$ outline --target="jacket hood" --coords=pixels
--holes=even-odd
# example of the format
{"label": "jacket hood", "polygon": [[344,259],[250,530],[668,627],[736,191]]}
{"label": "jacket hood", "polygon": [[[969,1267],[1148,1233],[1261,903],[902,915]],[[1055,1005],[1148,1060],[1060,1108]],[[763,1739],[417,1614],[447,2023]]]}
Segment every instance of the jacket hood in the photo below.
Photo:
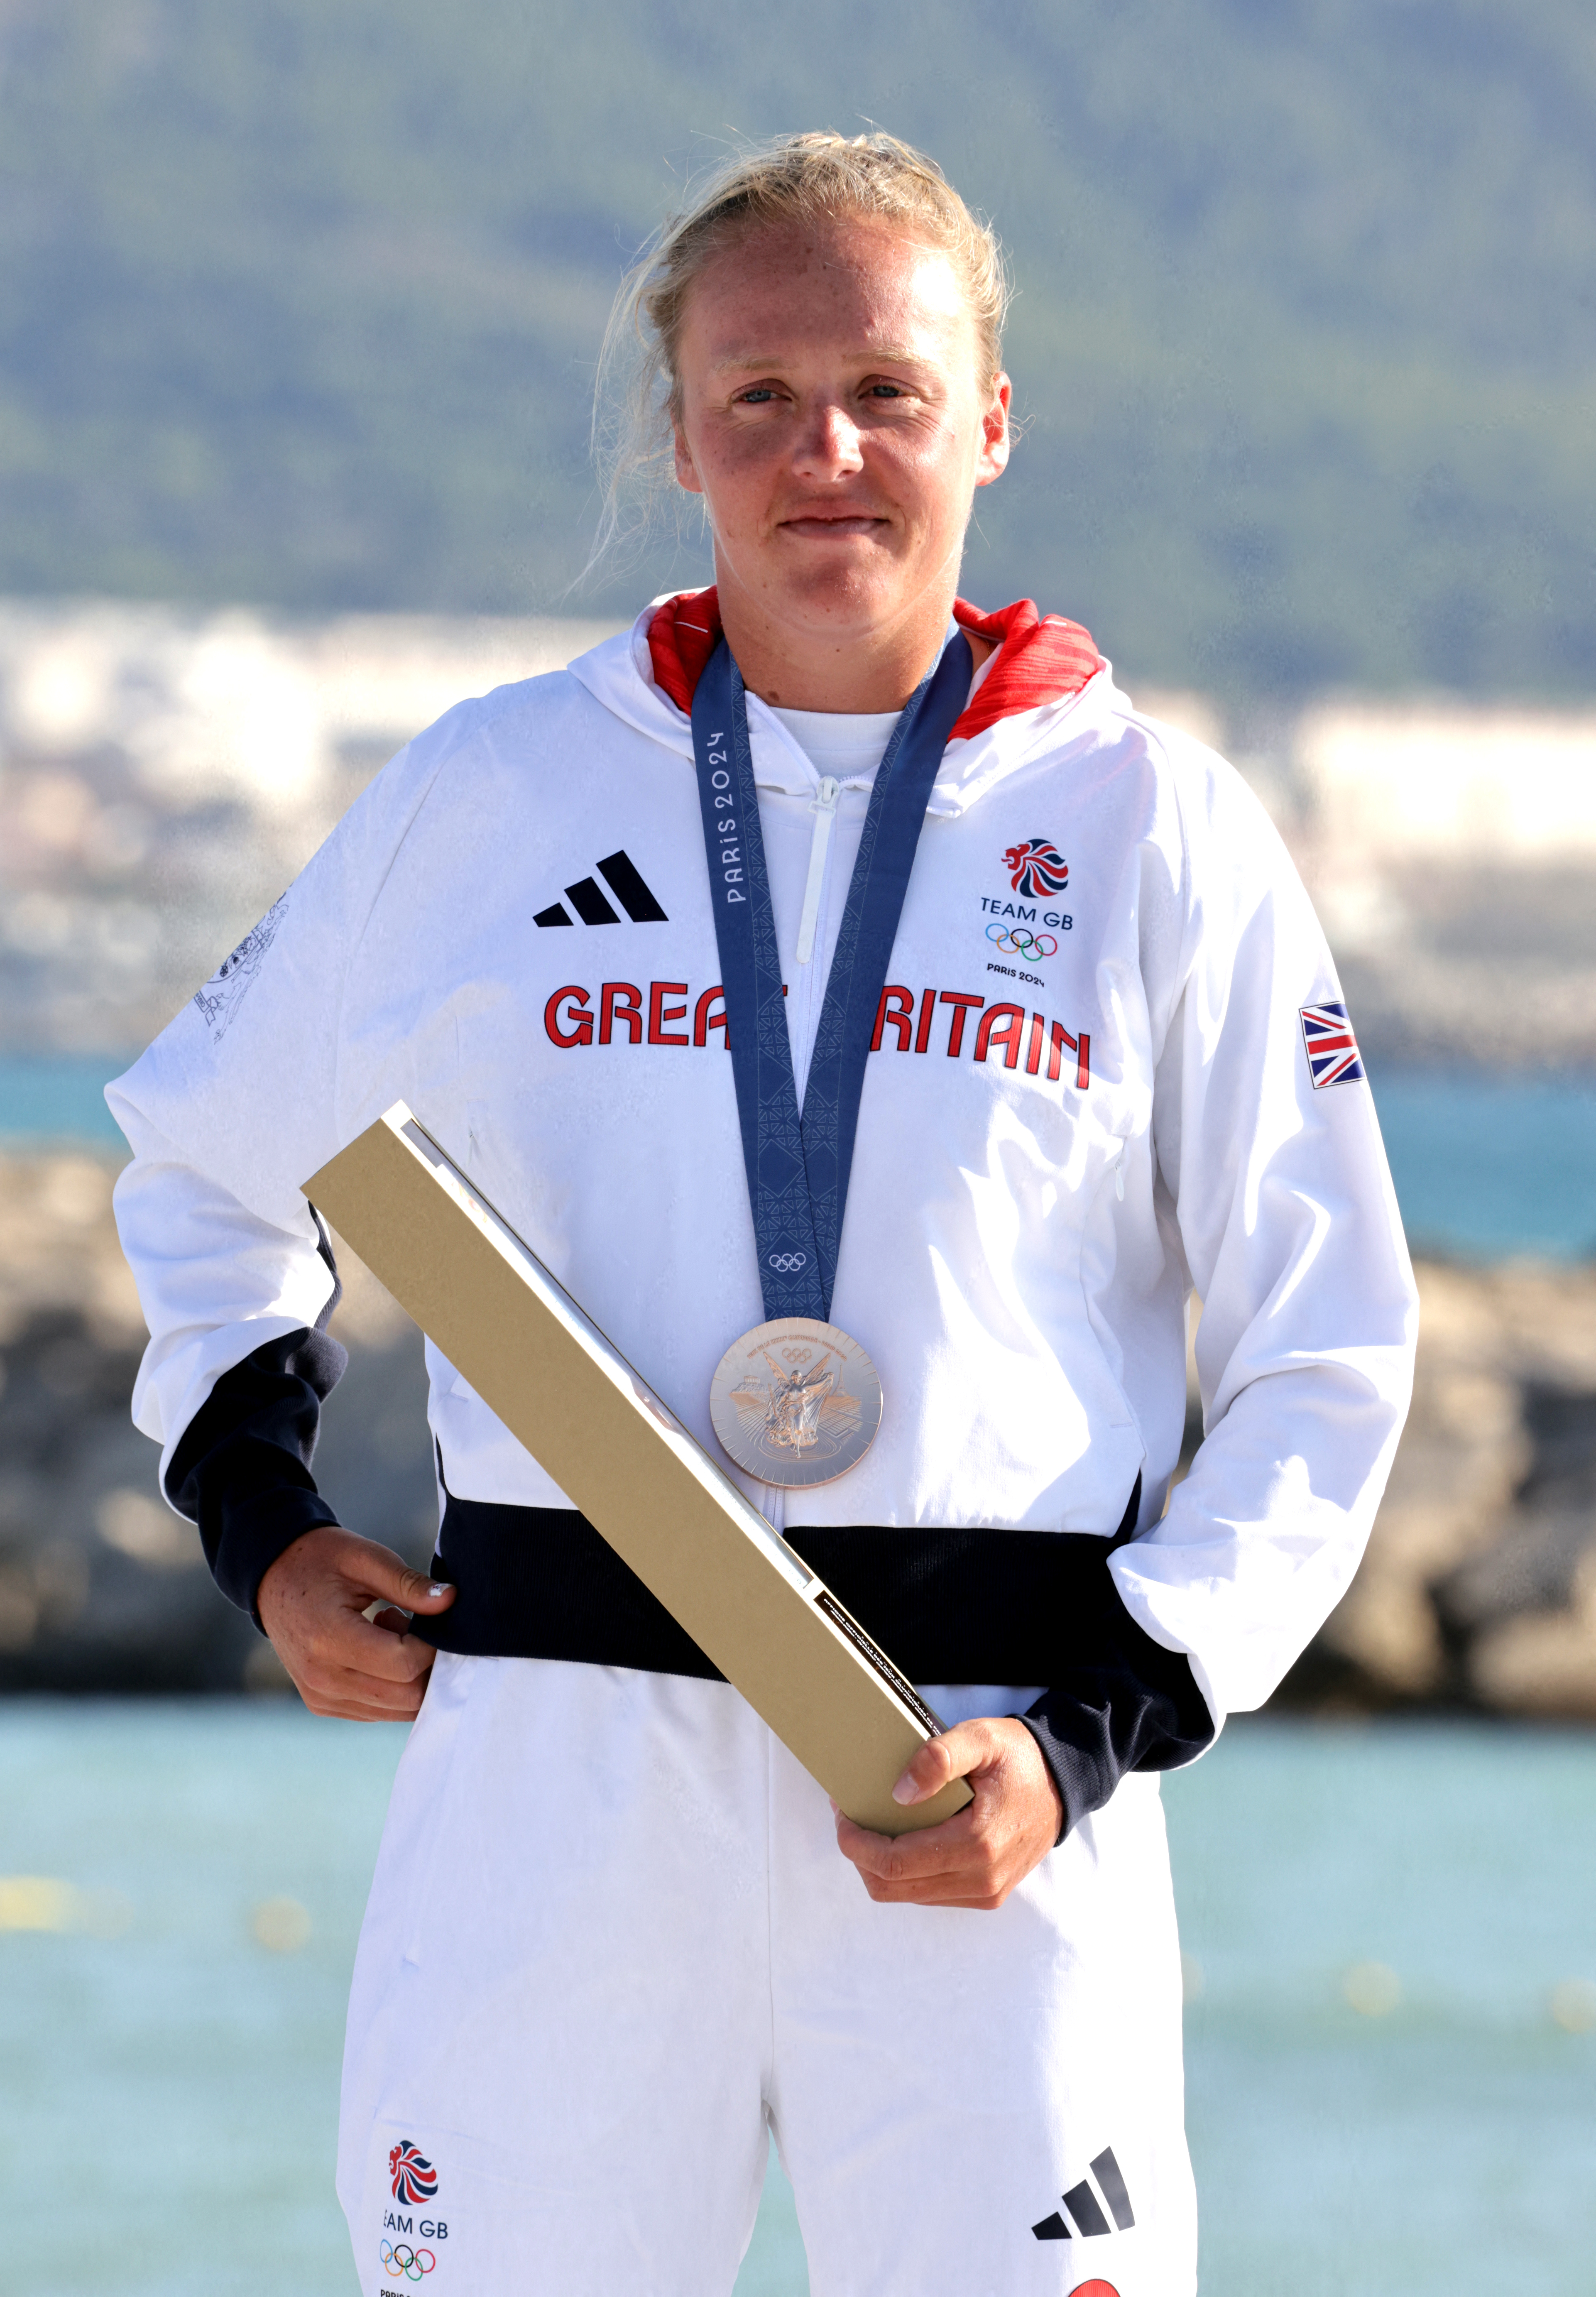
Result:
{"label": "jacket hood", "polygon": [[[1059,615],[1041,615],[1032,600],[1019,600],[989,613],[958,598],[953,607],[956,625],[995,644],[996,650],[978,673],[968,705],[954,727],[928,811],[957,815],[1040,747],[1056,744],[1086,689],[1110,689],[1111,669],[1083,627]],[[722,633],[717,593],[713,587],[654,599],[629,630],[572,661],[569,671],[614,716],[684,758],[693,754],[690,714],[695,687]],[[772,714],[769,723],[793,753],[795,787],[808,788],[812,774]],[[757,762],[761,785],[769,779],[762,758]],[[767,715],[756,696],[749,697],[755,714]]]}

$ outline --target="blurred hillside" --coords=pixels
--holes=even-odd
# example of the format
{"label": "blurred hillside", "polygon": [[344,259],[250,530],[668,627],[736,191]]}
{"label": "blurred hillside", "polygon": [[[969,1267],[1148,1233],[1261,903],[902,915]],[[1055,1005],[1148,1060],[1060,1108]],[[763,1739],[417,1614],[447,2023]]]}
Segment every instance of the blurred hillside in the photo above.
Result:
{"label": "blurred hillside", "polygon": [[[615,278],[686,169],[736,134],[875,119],[929,147],[1009,240],[1020,287],[1008,354],[1027,432],[1009,480],[983,498],[966,588],[984,598],[1029,592],[1088,622],[1130,682],[1198,687],[1235,701],[1342,687],[1575,698],[1596,691],[1596,440],[1588,407],[1596,311],[1596,17],[1578,0],[1020,0],[987,13],[927,0],[907,19],[815,0],[797,16],[733,15],[702,0],[515,6],[506,0],[0,0],[0,591],[244,602],[325,614],[358,608],[506,614],[557,610],[584,558],[594,505],[585,449],[593,364]],[[609,615],[703,564],[695,531],[581,596],[581,610]]]}

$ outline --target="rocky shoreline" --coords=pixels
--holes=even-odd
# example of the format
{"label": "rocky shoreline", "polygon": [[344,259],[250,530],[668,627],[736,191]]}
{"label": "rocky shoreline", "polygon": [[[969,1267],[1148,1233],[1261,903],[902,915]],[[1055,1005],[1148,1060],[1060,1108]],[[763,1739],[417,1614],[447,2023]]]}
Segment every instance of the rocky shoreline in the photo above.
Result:
{"label": "rocky shoreline", "polygon": [[[1419,1268],[1424,1314],[1414,1409],[1366,1559],[1349,1593],[1276,1696],[1277,1708],[1325,1712],[1449,1710],[1510,1717],[1596,1720],[1596,1267],[1474,1269],[1430,1262]],[[0,1158],[0,1691],[87,1692],[280,1691],[285,1681],[268,1647],[212,1586],[193,1534],[157,1500],[154,1448],[130,1426],[127,1404],[144,1337],[136,1298],[110,1217],[114,1163],[78,1152]],[[350,1350],[350,1370],[327,1413],[317,1478],[347,1522],[424,1563],[436,1516],[418,1335],[351,1255],[340,1251],[347,1289],[333,1328]]]}

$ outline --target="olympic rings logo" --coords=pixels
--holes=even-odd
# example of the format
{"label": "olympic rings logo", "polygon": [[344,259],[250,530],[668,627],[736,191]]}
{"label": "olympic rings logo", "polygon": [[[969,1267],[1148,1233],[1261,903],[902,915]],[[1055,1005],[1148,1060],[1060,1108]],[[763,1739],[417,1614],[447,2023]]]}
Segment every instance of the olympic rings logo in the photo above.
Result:
{"label": "olympic rings logo", "polygon": [[381,2261],[384,2269],[417,2282],[435,2269],[436,2257],[430,2249],[413,2250],[407,2244],[393,2245],[384,2239],[381,2246]]}
{"label": "olympic rings logo", "polygon": [[774,1272],[784,1273],[796,1272],[807,1264],[807,1255],[801,1251],[769,1255],[768,1264]]}
{"label": "olympic rings logo", "polygon": [[1035,935],[1024,927],[1011,929],[994,922],[987,926],[986,937],[999,948],[1000,951],[1039,961],[1056,954],[1058,945],[1057,939],[1049,934]]}

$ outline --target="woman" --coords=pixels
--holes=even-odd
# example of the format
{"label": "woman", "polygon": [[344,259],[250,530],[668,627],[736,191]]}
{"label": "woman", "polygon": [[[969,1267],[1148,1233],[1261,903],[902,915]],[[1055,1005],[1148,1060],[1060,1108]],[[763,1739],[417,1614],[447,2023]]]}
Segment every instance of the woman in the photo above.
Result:
{"label": "woman", "polygon": [[[955,597],[974,490],[1000,476],[1010,450],[999,251],[931,163],[889,138],[813,136],[740,156],[662,235],[621,307],[643,350],[622,476],[662,445],[710,523],[715,585],[656,605],[568,671],[460,705],[380,776],[248,947],[111,1092],[135,1151],[118,1207],[153,1333],[134,1406],[227,1593],[254,1610],[312,1708],[351,1717],[414,1716],[362,1939],[350,2012],[339,2184],[367,2292],[422,2269],[434,2293],[727,2291],[753,2225],[769,2124],[794,2179],[816,2294],[1192,2289],[1196,2227],[1181,2121],[1178,1950],[1156,1776],[1268,1694],[1354,1570],[1406,1409],[1414,1296],[1376,1125],[1323,937],[1270,824],[1221,760],[1132,711],[1083,630],[1022,604],[983,614]],[[905,1801],[965,1774],[975,1799],[955,1820],[890,1842],[843,1820],[434,1350],[428,1349],[444,1514],[433,1582],[333,1519],[308,1473],[319,1401],[337,1374],[333,1255],[297,1184],[402,1096],[711,1449],[710,1381],[736,1335],[781,1314],[829,1318],[870,1353],[886,1400],[875,1443],[830,1483],[742,1482],[910,1675],[947,1724],[899,1784]],[[1197,1290],[1206,1439],[1178,1490],[1188,1296]]]}

